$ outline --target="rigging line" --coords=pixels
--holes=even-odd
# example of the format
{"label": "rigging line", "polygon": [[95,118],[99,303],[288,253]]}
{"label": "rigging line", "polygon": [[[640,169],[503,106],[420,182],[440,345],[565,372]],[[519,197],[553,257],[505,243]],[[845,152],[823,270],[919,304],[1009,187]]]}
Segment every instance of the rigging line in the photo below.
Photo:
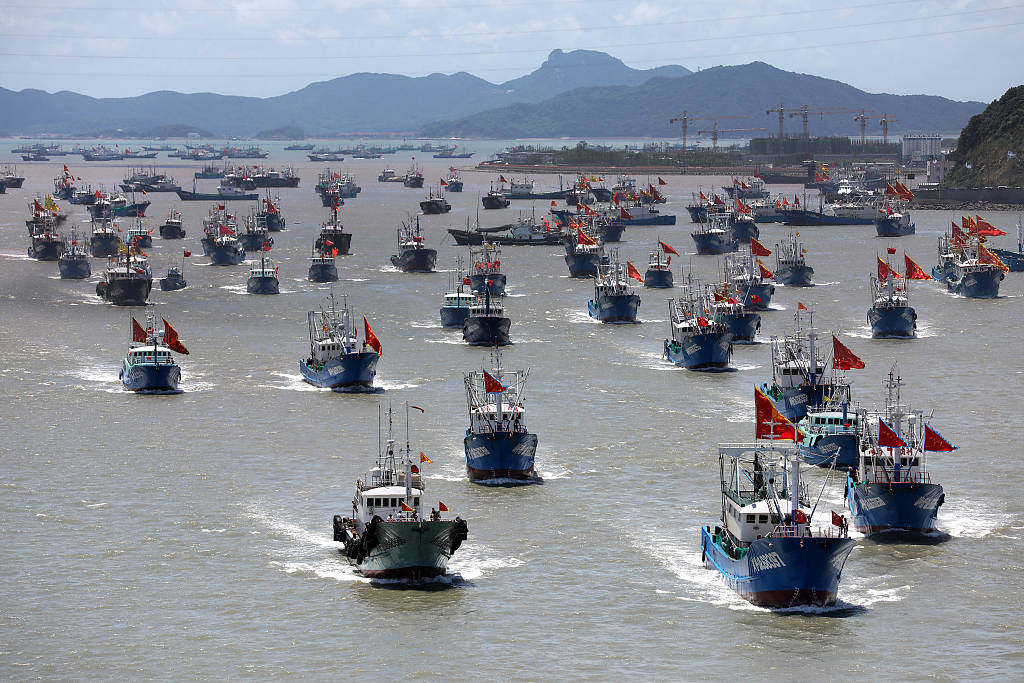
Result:
{"label": "rigging line", "polygon": [[[650,23],[624,24],[569,28],[521,30],[501,30],[501,36],[578,32],[584,32],[686,25],[693,24],[707,24],[707,19],[697,18],[673,21],[662,21]],[[877,2],[839,7],[830,7],[764,14],[758,14],[729,17],[728,21],[732,22],[752,20],[761,21],[770,18],[879,7],[888,7],[910,4],[919,4],[934,0],[890,0],[886,2]],[[18,37],[74,39],[97,39],[109,42],[119,40],[195,40],[220,42],[226,40],[255,40],[266,41],[266,37],[256,38],[226,38],[214,37],[192,38],[177,38],[166,36],[156,36],[149,38],[134,36],[105,36],[99,38],[70,35],[0,33],[4,37]],[[494,31],[469,32],[414,35],[404,34],[398,35],[342,36],[333,39],[356,40],[398,40],[447,39],[476,36],[494,38]],[[309,36],[287,39],[298,41],[309,41]]]}
{"label": "rigging line", "polygon": [[[667,57],[657,62],[676,59],[680,61],[724,57],[771,52],[775,53],[792,52],[814,49],[885,42],[891,42],[893,38],[881,38],[771,49],[754,49],[736,52],[689,56],[684,58]],[[243,73],[219,74],[199,74],[195,73],[177,74],[156,74],[161,77],[192,78],[224,78],[227,74],[231,79],[246,78],[258,78],[258,79],[295,77],[314,78],[338,78],[338,73],[314,73],[248,74]],[[931,37],[994,29],[1001,29],[1013,26],[1024,25],[1024,21],[993,25],[950,30],[938,32],[927,32],[915,34],[904,34],[899,37],[901,41],[910,38]],[[72,72],[19,71],[17,75],[70,76],[125,76],[125,71],[109,72],[81,71]],[[513,67],[476,68],[474,72],[522,72],[521,68]],[[637,63],[648,63],[653,60],[645,60]]]}
{"label": "rigging line", "polygon": [[[21,57],[72,57],[78,59],[112,59],[178,61],[205,61],[209,60],[226,61],[302,61],[313,60],[318,61],[398,58],[463,57],[514,54],[542,54],[550,51],[543,49],[469,51],[438,53],[397,53],[369,55],[261,56],[201,56],[107,55],[68,53],[46,53],[0,52],[0,56]],[[772,36],[839,30],[893,24],[893,19],[856,24],[777,31],[773,32]],[[649,41],[629,43],[601,44],[600,48],[605,51],[614,48],[674,44],[678,44],[678,39],[669,41]],[[933,15],[928,20],[1019,8],[1020,4],[1001,7]],[[720,36],[687,39],[688,43],[721,41]],[[572,64],[561,68],[572,68]]]}

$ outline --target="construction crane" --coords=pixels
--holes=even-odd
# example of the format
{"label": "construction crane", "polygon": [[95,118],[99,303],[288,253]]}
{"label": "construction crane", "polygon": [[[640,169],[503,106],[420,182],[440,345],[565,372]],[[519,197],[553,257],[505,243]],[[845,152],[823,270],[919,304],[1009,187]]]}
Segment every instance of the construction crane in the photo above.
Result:
{"label": "construction crane", "polygon": [[848,111],[841,107],[826,107],[815,109],[808,109],[808,105],[804,104],[797,112],[793,112],[789,114],[790,119],[796,116],[801,116],[803,127],[803,139],[809,139],[808,126],[808,115],[813,113],[821,115],[828,114],[842,113]]}
{"label": "construction crane", "polygon": [[866,123],[869,118],[865,114],[869,112],[874,112],[874,110],[866,109],[861,109],[859,114],[854,117],[854,121],[860,122],[861,140],[862,149],[865,145],[865,133]]}
{"label": "construction crane", "polygon": [[895,121],[899,120],[888,116],[887,113],[883,113],[883,115],[880,120],[880,124],[882,128],[883,134],[883,144],[887,144],[887,140],[888,124]]}
{"label": "construction crane", "polygon": [[779,106],[774,109],[770,109],[766,110],[766,115],[774,113],[778,113],[779,123],[779,133],[780,145],[782,144],[781,141],[783,137],[783,127],[785,112],[784,103],[780,102]]}
{"label": "construction crane", "polygon": [[[697,134],[705,134],[710,133],[712,136],[713,148],[713,152],[717,152],[718,133],[737,132],[761,131],[766,129],[762,127],[758,128],[730,129],[718,129],[718,120],[715,118],[712,130],[699,130]],[[720,117],[723,118],[747,118],[740,116],[735,117]]]}
{"label": "construction crane", "polygon": [[689,122],[701,120],[713,120],[709,118],[704,118],[692,117],[688,115],[688,111],[684,110],[681,115],[670,119],[669,123],[681,123],[683,152],[686,153],[687,145],[687,133]]}

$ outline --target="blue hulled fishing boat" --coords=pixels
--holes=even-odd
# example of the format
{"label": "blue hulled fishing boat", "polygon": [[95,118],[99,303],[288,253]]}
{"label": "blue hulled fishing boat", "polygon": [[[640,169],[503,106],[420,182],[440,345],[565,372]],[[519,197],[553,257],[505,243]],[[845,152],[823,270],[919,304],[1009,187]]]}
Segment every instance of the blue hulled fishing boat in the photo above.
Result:
{"label": "blue hulled fishing boat", "polygon": [[775,282],[786,286],[799,287],[813,286],[812,280],[814,269],[806,264],[805,259],[806,249],[798,242],[799,232],[791,232],[788,241],[776,243],[776,267],[774,273]]}
{"label": "blue hulled fishing boat", "polygon": [[506,275],[501,272],[500,247],[494,244],[485,241],[482,245],[482,249],[470,249],[470,258],[472,265],[469,273],[470,285],[471,290],[479,292],[486,290],[493,296],[504,296],[507,280]]}
{"label": "blue hulled fishing boat", "polygon": [[30,257],[40,261],[58,261],[62,250],[63,239],[56,229],[54,220],[51,216],[43,214],[33,221],[29,229],[30,239],[30,245],[27,252]]}
{"label": "blue hulled fishing boat", "polygon": [[260,264],[252,263],[247,281],[247,290],[248,294],[271,295],[279,293],[278,267],[274,265],[267,257],[265,251],[260,251]]}
{"label": "blue hulled fishing boat", "polygon": [[588,312],[591,317],[606,323],[636,323],[640,299],[628,282],[631,277],[642,282],[639,272],[631,263],[621,264],[616,251],[609,263],[600,265],[594,283],[595,288],[594,297],[588,301]]}
{"label": "blue hulled fishing boat", "polygon": [[1020,272],[1024,271],[1024,227],[1019,216],[1017,224],[1018,249],[1014,251],[1007,249],[992,247],[988,247],[989,251],[996,256],[1007,266],[1009,271],[1014,272]]}
{"label": "blue hulled fishing boat", "polygon": [[732,335],[732,344],[756,344],[756,335],[761,326],[761,317],[759,313],[747,309],[744,304],[732,295],[729,288],[729,283],[725,283],[720,287],[710,287],[711,310],[716,322],[724,324]]}
{"label": "blue hulled fishing boat", "polygon": [[569,271],[569,276],[573,278],[588,278],[598,275],[598,265],[607,262],[602,244],[594,237],[589,234],[582,228],[578,226],[575,236],[571,233],[565,237],[565,261]]}
{"label": "blue hulled fishing boat", "polygon": [[798,449],[802,458],[807,463],[821,467],[848,470],[857,467],[860,450],[862,431],[862,425],[859,414],[851,408],[847,396],[834,397],[824,406],[809,409],[807,415],[797,425],[804,437],[798,442]]}
{"label": "blue hulled fishing boat", "polygon": [[119,232],[112,218],[92,220],[93,226],[89,241],[89,247],[90,255],[94,257],[107,258],[117,255],[121,242]]}
{"label": "blue hulled fishing boat", "polygon": [[332,292],[329,298],[330,310],[309,311],[308,316],[310,355],[307,359],[298,361],[303,380],[317,387],[335,389],[372,388],[377,364],[382,353],[382,347],[364,316],[365,338],[360,350],[357,346],[357,333],[353,326],[347,302],[347,298],[343,297],[343,309],[339,313],[335,307],[335,298]]}
{"label": "blue hulled fishing boat", "polygon": [[244,261],[246,253],[233,231],[222,226],[219,234],[209,240],[207,247],[212,266],[223,266],[238,265]]}
{"label": "blue hulled fishing boat", "polygon": [[775,291],[772,281],[774,274],[767,270],[754,253],[771,254],[755,238],[750,241],[751,251],[746,254],[726,254],[723,263],[723,281],[729,284],[730,288],[748,310],[765,311],[769,310],[771,299]]}
{"label": "blue hulled fishing boat", "polygon": [[152,313],[147,312],[147,327],[143,328],[134,317],[131,318],[132,326],[132,345],[124,359],[119,378],[125,388],[135,392],[177,392],[181,372],[171,352],[186,354],[190,353],[179,340],[176,330],[163,318],[164,331],[157,331],[155,324],[155,318]]}
{"label": "blue hulled fishing boat", "polygon": [[329,246],[319,249],[314,245],[307,277],[308,281],[319,283],[335,282],[339,280],[338,270],[335,262],[338,251],[337,247]]}
{"label": "blue hulled fishing boat", "polygon": [[706,568],[718,570],[724,583],[754,605],[772,608],[788,608],[807,605],[826,606],[835,604],[843,566],[855,544],[846,534],[845,520],[833,513],[832,524],[824,529],[812,527],[812,514],[800,476],[799,460],[794,449],[760,443],[719,446],[722,511],[720,526],[704,525],[701,532],[702,560]]}
{"label": "blue hulled fishing boat", "polygon": [[870,417],[877,417],[877,429],[866,429],[857,469],[849,472],[846,490],[846,500],[856,528],[867,535],[885,532],[914,537],[936,531],[937,510],[945,501],[942,485],[932,483],[926,465],[927,451],[948,452],[956,449],[926,423],[922,411],[910,411],[900,401],[901,379],[895,375],[895,364],[886,381],[887,398],[884,411]]}
{"label": "blue hulled fishing boat", "polygon": [[732,353],[732,335],[725,324],[702,314],[708,308],[706,299],[693,287],[687,286],[686,298],[670,299],[668,303],[670,317],[669,321],[671,337],[664,341],[664,356],[675,364],[688,370],[703,371],[720,371],[729,369],[729,363]]}
{"label": "blue hulled fishing boat", "polygon": [[877,236],[882,237],[898,237],[915,234],[915,228],[905,202],[887,202],[874,217]]}
{"label": "blue hulled fishing boat", "polygon": [[115,305],[140,306],[145,305],[152,288],[152,271],[145,256],[130,247],[121,246],[115,260],[110,261],[104,273],[104,279],[96,285],[96,295]]}
{"label": "blue hulled fishing boat", "polygon": [[735,199],[764,199],[768,197],[769,193],[763,179],[759,175],[745,180],[734,178],[732,180],[732,184],[727,186],[722,186],[722,188],[729,197]]}
{"label": "blue hulled fishing boat", "polygon": [[[915,310],[909,305],[908,294],[908,285],[912,274],[908,268],[907,278],[900,276],[890,263],[879,258],[877,277],[871,276],[870,283],[872,298],[872,304],[867,313],[867,321],[871,328],[873,338],[911,338],[915,336],[917,315]],[[890,253],[894,253],[895,249],[889,248]]]}
{"label": "blue hulled fishing boat", "polygon": [[650,253],[648,268],[645,273],[643,283],[645,288],[672,288],[674,284],[674,277],[670,267],[671,261],[671,255],[679,255],[676,250],[666,243],[659,241],[655,250]]}
{"label": "blue hulled fishing boat", "polygon": [[186,250],[183,253],[181,268],[172,265],[168,270],[166,277],[160,279],[159,283],[162,291],[175,291],[183,289],[188,285],[183,273],[185,259],[192,254]]}
{"label": "blue hulled fishing boat", "polygon": [[428,273],[434,271],[436,262],[437,251],[426,247],[421,232],[418,215],[415,219],[415,227],[409,222],[403,222],[397,233],[398,254],[391,257],[391,261],[394,266],[403,272],[410,273]]}
{"label": "blue hulled fishing boat", "polygon": [[315,250],[338,250],[337,255],[345,255],[350,253],[350,248],[352,235],[345,230],[339,219],[339,206],[336,204],[331,207],[331,217],[322,223],[322,229],[314,245]]}
{"label": "blue hulled fishing boat", "polygon": [[61,254],[58,260],[58,268],[61,279],[85,279],[91,277],[91,267],[88,254],[79,239],[75,228],[72,227],[70,238],[63,241]]}
{"label": "blue hulled fishing boat", "polygon": [[158,227],[160,237],[164,239],[182,239],[186,236],[186,232],[183,226],[182,213],[174,209],[170,209],[164,223]]}
{"label": "blue hulled fishing boat", "polygon": [[729,215],[722,213],[709,213],[707,223],[702,223],[700,229],[691,234],[696,246],[697,254],[702,255],[719,255],[737,251],[739,247],[739,240],[734,237],[729,222]]}
{"label": "blue hulled fishing boat", "polygon": [[365,478],[357,480],[351,504],[352,517],[335,515],[332,521],[334,541],[343,544],[342,552],[361,575],[371,579],[394,579],[418,581],[444,575],[450,558],[468,537],[468,524],[457,515],[454,520],[444,520],[442,515],[450,510],[442,501],[428,516],[423,514],[424,479],[418,469],[430,460],[421,452],[418,465],[413,464],[408,433],[408,404],[406,404],[407,440],[404,454],[396,451],[396,443],[392,436],[390,406],[388,410],[388,430],[384,448],[379,450],[376,465]]}
{"label": "blue hulled fishing boat", "polygon": [[739,240],[740,244],[747,244],[751,238],[756,239],[760,237],[759,229],[752,214],[752,208],[738,201],[738,210],[730,214],[729,222],[729,226],[735,239]]}
{"label": "blue hulled fishing boat", "polygon": [[466,343],[476,346],[499,346],[511,344],[509,332],[511,321],[504,313],[504,307],[500,300],[491,297],[487,289],[482,293],[476,293],[468,314],[463,325],[463,338]]}
{"label": "blue hulled fishing boat", "polygon": [[774,336],[771,341],[772,357],[772,382],[762,384],[760,390],[770,398],[775,407],[786,419],[795,422],[805,417],[810,407],[824,406],[833,395],[848,395],[848,381],[838,371],[864,367],[863,363],[833,335],[833,361],[830,367],[823,359],[817,344],[818,336],[811,317],[807,329],[801,328],[801,307],[799,303],[795,316],[796,326],[793,334],[780,339]]}
{"label": "blue hulled fishing boat", "polygon": [[268,193],[261,201],[260,209],[254,212],[255,224],[261,229],[265,228],[268,232],[277,232],[285,230],[286,226],[286,221],[280,209],[281,203],[278,197],[271,198]]}
{"label": "blue hulled fishing boat", "polygon": [[492,485],[504,485],[538,483],[540,479],[535,471],[535,457],[538,440],[536,435],[528,432],[525,423],[525,409],[523,395],[528,371],[506,371],[501,367],[500,350],[494,348],[494,369],[468,373],[464,376],[470,420],[464,441],[467,474],[471,482]]}
{"label": "blue hulled fishing boat", "polygon": [[137,217],[134,223],[127,231],[127,235],[126,242],[138,248],[148,248],[152,247],[152,231],[147,229],[143,223],[141,217]]}

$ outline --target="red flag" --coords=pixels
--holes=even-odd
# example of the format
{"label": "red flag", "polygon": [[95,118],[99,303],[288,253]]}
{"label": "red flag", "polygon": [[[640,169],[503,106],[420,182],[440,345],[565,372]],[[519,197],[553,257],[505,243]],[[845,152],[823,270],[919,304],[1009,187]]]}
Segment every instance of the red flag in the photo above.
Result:
{"label": "red flag", "polygon": [[268,241],[264,241],[262,247],[263,251],[270,251],[271,249],[271,243]]}
{"label": "red flag", "polygon": [[577,228],[577,244],[596,246],[598,242],[582,231],[582,228]]}
{"label": "red flag", "polygon": [[483,371],[484,379],[485,393],[503,393],[507,388],[485,370]]}
{"label": "red flag", "polygon": [[886,195],[895,196],[899,195],[899,193],[896,189],[891,183],[887,183],[885,193]]}
{"label": "red flag", "polygon": [[769,270],[758,260],[758,264],[760,269],[760,274],[763,279],[770,279],[774,277],[774,274]]}
{"label": "red flag", "polygon": [[893,448],[898,447],[907,447],[907,443],[883,420],[879,417],[879,426],[878,445],[880,446]]}
{"label": "red flag", "polygon": [[928,274],[905,253],[906,277],[911,280],[929,280],[933,278]]}
{"label": "red flag", "polygon": [[369,346],[375,350],[379,356],[383,356],[381,343],[373,332],[367,319],[364,315],[364,328],[365,344]]}
{"label": "red flag", "polygon": [[835,511],[831,511],[832,524],[838,527],[843,527],[844,518]]}
{"label": "red flag", "polygon": [[430,460],[422,451],[420,454],[420,463],[423,463],[432,464],[432,460]]}
{"label": "red flag", "polygon": [[880,257],[877,257],[878,263],[877,271],[879,281],[884,281],[889,278],[896,279],[901,279],[902,275],[895,270],[889,267],[887,263],[883,261]]}
{"label": "red flag", "polygon": [[924,425],[924,451],[950,452],[959,449],[952,445],[926,423]]}
{"label": "red flag", "polygon": [[226,235],[234,235],[235,233],[229,228],[222,224],[220,224],[219,229],[219,234],[223,236]]}
{"label": "red flag", "polygon": [[769,250],[755,238],[751,236],[750,243],[751,253],[755,256],[760,256],[765,257],[770,256],[772,252]]}
{"label": "red flag", "polygon": [[660,247],[665,253],[670,254],[678,255],[677,251],[665,242],[659,241],[658,243]]}
{"label": "red flag", "polygon": [[438,511],[441,512],[448,512],[449,508],[441,501],[439,501],[438,506]]}
{"label": "red flag", "polygon": [[191,252],[187,250],[183,250],[183,256],[185,257],[189,257],[191,256]]}
{"label": "red flag", "polygon": [[146,331],[136,319],[132,316],[132,341],[144,343],[147,339]]}
{"label": "red flag", "polygon": [[665,181],[660,177],[658,177],[658,184],[661,186],[667,185],[667,182]]}
{"label": "red flag", "polygon": [[165,318],[162,318],[165,330],[164,339],[165,345],[173,351],[186,355],[190,352],[187,349],[180,341],[176,331],[168,322]]}
{"label": "red flag", "polygon": [[471,285],[471,279],[468,277],[464,277],[463,280],[463,284],[466,285]]}
{"label": "red flag", "polygon": [[844,370],[865,368],[863,361],[833,335],[833,367]]}
{"label": "red flag", "polygon": [[403,500],[401,503],[400,507],[401,511],[406,512],[412,512],[415,510],[411,507]]}
{"label": "red flag", "polygon": [[997,255],[993,253],[982,244],[978,243],[978,260],[982,263],[998,266],[1003,272],[1007,272],[1010,270]]}
{"label": "red flag", "polygon": [[443,179],[441,179],[440,184],[440,186],[444,187],[448,185],[448,183]]}
{"label": "red flag", "polygon": [[891,255],[893,255],[896,253],[896,249],[893,247],[888,247],[887,249],[887,253]]}
{"label": "red flag", "polygon": [[789,206],[788,198],[784,197],[783,198],[783,206]]}
{"label": "red flag", "polygon": [[633,218],[631,214],[627,212],[625,208],[621,208],[620,211],[620,217],[623,219],[631,219]]}
{"label": "red flag", "polygon": [[[409,405],[410,408],[418,410],[422,413],[426,413],[424,409],[418,406],[413,405]],[[421,455],[422,457],[422,453],[421,451]]]}
{"label": "red flag", "polygon": [[703,202],[707,200],[707,198],[705,194],[701,191],[700,192],[700,201]]}
{"label": "red flag", "polygon": [[795,196],[794,200],[794,204],[795,206],[799,206],[800,204],[799,198]]}
{"label": "red flag", "polygon": [[327,246],[331,246],[331,247],[335,246],[333,242],[325,239],[324,241],[324,245]]}
{"label": "red flag", "polygon": [[751,294],[750,297],[750,301],[753,303],[758,304],[762,303],[763,300],[760,296],[755,294]]}
{"label": "red flag", "polygon": [[724,202],[716,193],[713,197],[713,203],[716,205],[722,205],[725,203]]}
{"label": "red flag", "polygon": [[338,248],[336,247],[335,247],[331,250],[331,254],[332,258],[336,258],[338,256],[339,252]]}
{"label": "red flag", "polygon": [[805,305],[798,301],[798,310],[808,310],[806,306]]}
{"label": "red flag", "polygon": [[500,175],[499,177],[500,183],[504,184],[509,182],[502,176],[504,175]]}
{"label": "red flag", "polygon": [[636,280],[642,283],[644,282],[644,279],[636,268],[631,262],[627,261],[627,276]]}
{"label": "red flag", "polygon": [[1007,233],[995,227],[983,219],[979,216],[976,216],[976,221],[977,231],[979,235],[992,236],[999,236],[1006,235]]}
{"label": "red flag", "polygon": [[770,398],[755,386],[755,439],[785,440],[795,441],[803,439],[803,433],[789,420],[779,412],[772,402]]}
{"label": "red flag", "polygon": [[411,471],[414,475],[419,473],[419,467],[416,465],[411,465]]}
{"label": "red flag", "polygon": [[551,201],[551,206],[554,207],[556,207],[557,206],[557,202],[554,200]]}
{"label": "red flag", "polygon": [[[954,223],[952,225],[952,238],[961,242],[966,242],[967,238],[964,232],[962,232],[958,226]],[[964,230],[970,230],[966,225]]]}

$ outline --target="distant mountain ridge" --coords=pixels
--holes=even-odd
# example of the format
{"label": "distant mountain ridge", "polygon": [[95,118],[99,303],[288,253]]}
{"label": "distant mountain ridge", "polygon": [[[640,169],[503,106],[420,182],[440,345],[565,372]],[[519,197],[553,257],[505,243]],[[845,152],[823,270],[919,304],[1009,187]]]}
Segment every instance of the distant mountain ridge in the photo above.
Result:
{"label": "distant mountain ridge", "polygon": [[1009,89],[1000,99],[994,101],[981,113],[971,118],[959,137],[957,148],[951,157],[955,164],[943,181],[947,186],[973,188],[1006,185],[1018,187],[1024,185],[1024,84]]}
{"label": "distant mountain ridge", "polygon": [[182,94],[163,90],[129,98],[94,98],[66,91],[51,94],[40,90],[11,91],[0,87],[0,128],[23,134],[46,132],[81,133],[110,129],[147,130],[170,125],[190,125],[222,135],[253,135],[259,131],[294,126],[313,136],[365,132],[411,132],[432,121],[462,117],[515,103],[537,103],[578,87],[635,86],[657,76],[682,76],[691,72],[680,66],[665,66],[647,70],[634,69],[605,53],[586,50],[552,51],[542,65],[531,73],[498,85],[464,72],[413,77],[392,74],[358,73],[311,84],[299,90],[271,98],[228,96],[211,93]]}
{"label": "distant mountain ridge", "polygon": [[[764,112],[782,102],[789,113],[806,103],[812,109],[825,106],[850,110],[873,109],[879,118],[884,112],[901,123],[889,125],[890,135],[905,131],[952,132],[960,130],[971,116],[985,108],[982,102],[959,102],[936,96],[871,94],[835,80],[785,71],[759,61],[744,65],[716,67],[676,78],[656,77],[635,86],[577,88],[540,103],[519,103],[453,120],[432,123],[419,130],[421,135],[432,137],[478,137],[491,138],[544,137],[678,137],[679,127],[667,121],[685,109],[691,117],[744,116],[745,118],[720,120],[720,129],[761,128],[765,130],[743,132],[739,138],[778,135],[777,118]],[[857,130],[852,113],[810,115],[809,130],[811,135],[853,135]],[[697,131],[712,128],[712,120],[692,121],[687,140],[711,139]],[[787,116],[784,125],[785,135],[801,134],[802,121]],[[877,119],[867,131],[869,136],[881,134]]]}

